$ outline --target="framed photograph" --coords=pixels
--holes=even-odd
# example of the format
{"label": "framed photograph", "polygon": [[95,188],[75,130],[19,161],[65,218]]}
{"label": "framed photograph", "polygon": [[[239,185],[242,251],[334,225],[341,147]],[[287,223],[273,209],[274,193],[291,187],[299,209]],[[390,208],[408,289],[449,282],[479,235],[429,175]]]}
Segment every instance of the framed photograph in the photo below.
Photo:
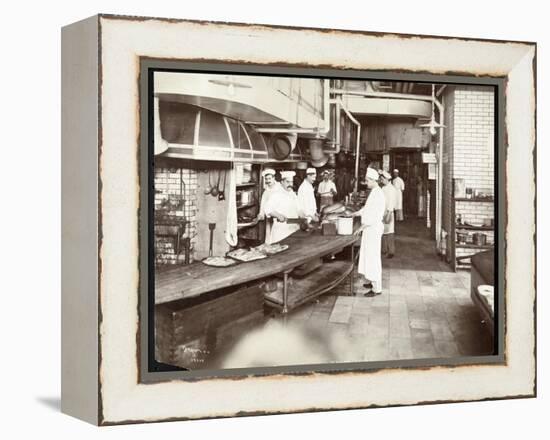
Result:
{"label": "framed photograph", "polygon": [[529,43],[419,36],[99,15],[63,28],[63,242],[62,411],[98,425],[447,402],[530,397],[536,395],[535,306],[535,86],[536,45]]}

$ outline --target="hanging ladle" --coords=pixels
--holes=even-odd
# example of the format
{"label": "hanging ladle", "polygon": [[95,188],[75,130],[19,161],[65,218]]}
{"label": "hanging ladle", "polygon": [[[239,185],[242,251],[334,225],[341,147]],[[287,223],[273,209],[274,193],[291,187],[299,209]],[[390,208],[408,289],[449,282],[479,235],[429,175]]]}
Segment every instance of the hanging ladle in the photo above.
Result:
{"label": "hanging ladle", "polygon": [[218,171],[218,178],[217,182],[216,187],[212,188],[211,193],[212,196],[217,197],[219,193],[219,187],[220,183],[221,171]]}
{"label": "hanging ladle", "polygon": [[218,200],[221,201],[225,200],[225,190],[226,184],[227,170],[224,170],[224,174],[223,185],[222,189],[220,190],[218,196]]}

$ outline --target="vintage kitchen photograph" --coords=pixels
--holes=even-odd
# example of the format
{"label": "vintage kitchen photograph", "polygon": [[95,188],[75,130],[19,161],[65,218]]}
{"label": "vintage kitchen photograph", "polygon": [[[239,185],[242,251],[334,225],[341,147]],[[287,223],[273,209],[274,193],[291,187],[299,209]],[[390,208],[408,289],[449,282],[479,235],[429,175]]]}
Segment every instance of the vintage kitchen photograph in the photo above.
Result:
{"label": "vintage kitchen photograph", "polygon": [[154,361],[189,371],[407,360],[472,358],[495,355],[498,351],[498,289],[496,153],[497,89],[494,85],[255,75],[160,70],[153,72],[150,97],[153,124],[149,143],[153,160],[151,197],[152,249]]}

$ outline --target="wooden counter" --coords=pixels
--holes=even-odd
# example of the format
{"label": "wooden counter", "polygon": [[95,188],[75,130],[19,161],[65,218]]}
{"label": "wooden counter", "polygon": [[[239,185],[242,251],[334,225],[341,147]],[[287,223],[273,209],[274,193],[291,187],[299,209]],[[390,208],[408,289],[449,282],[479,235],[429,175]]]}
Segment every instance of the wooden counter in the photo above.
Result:
{"label": "wooden counter", "polygon": [[360,235],[336,236],[322,236],[320,232],[308,233],[298,231],[280,243],[289,244],[289,249],[276,255],[264,259],[223,268],[209,267],[200,262],[185,266],[178,266],[155,274],[155,304],[162,304],[174,301],[196,297],[204,293],[213,291],[222,288],[237,285],[288,271],[312,259],[338,252],[360,239]]}

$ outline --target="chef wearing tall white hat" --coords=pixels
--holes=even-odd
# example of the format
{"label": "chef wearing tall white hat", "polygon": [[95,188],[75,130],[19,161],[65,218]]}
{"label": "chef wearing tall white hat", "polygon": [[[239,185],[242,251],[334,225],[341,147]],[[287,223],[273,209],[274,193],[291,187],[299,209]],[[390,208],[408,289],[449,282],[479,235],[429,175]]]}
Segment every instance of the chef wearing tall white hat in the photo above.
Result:
{"label": "chef wearing tall white hat", "polygon": [[393,173],[394,177],[392,183],[395,188],[396,188],[397,192],[397,197],[395,211],[395,221],[404,221],[403,210],[403,193],[405,189],[405,185],[403,179],[399,177],[399,170],[394,168]]}
{"label": "chef wearing tall white hat", "polygon": [[[280,183],[275,180],[276,171],[271,168],[267,168],[262,171],[262,175],[264,183],[264,191],[261,198],[260,206],[258,215],[256,221],[262,220],[266,220],[266,215],[265,208],[269,200],[275,192],[282,190]],[[265,228],[265,236],[267,240],[271,233],[271,222],[267,221]]]}
{"label": "chef wearing tall white hat", "polygon": [[317,176],[316,168],[308,168],[306,171],[306,176],[299,188],[297,193],[301,215],[311,221],[317,221],[319,220],[313,185]]}
{"label": "chef wearing tall white hat", "polygon": [[394,214],[395,206],[397,199],[397,190],[391,183],[391,175],[386,171],[382,171],[380,174],[380,180],[382,187],[382,192],[384,193],[386,205],[385,204],[384,226],[384,230],[382,238],[382,254],[385,254],[387,258],[393,258],[395,251],[394,231],[395,233]]}
{"label": "chef wearing tall white hat", "polygon": [[293,189],[293,180],[296,173],[293,171],[281,171],[281,182],[282,190],[274,192],[267,202],[265,208],[265,213],[267,217],[273,218],[273,222],[270,235],[266,235],[266,243],[271,244],[276,243],[282,240],[298,230],[300,226],[296,223],[287,223],[286,219],[296,219],[300,216],[300,212],[298,198]]}
{"label": "chef wearing tall white hat", "polygon": [[281,185],[275,179],[275,169],[267,168],[262,171],[262,175],[264,183],[264,191],[261,198],[260,207],[258,215],[258,220],[265,220],[265,206],[267,202],[274,192],[282,189]]}
{"label": "chef wearing tall white hat", "polygon": [[367,168],[366,177],[366,183],[370,191],[364,206],[358,211],[351,216],[361,216],[362,234],[358,267],[358,272],[364,276],[366,280],[365,287],[371,289],[364,295],[370,297],[382,294],[382,276],[381,253],[381,238],[384,230],[383,219],[385,211],[385,198],[381,188],[378,185],[379,174],[375,169]]}

